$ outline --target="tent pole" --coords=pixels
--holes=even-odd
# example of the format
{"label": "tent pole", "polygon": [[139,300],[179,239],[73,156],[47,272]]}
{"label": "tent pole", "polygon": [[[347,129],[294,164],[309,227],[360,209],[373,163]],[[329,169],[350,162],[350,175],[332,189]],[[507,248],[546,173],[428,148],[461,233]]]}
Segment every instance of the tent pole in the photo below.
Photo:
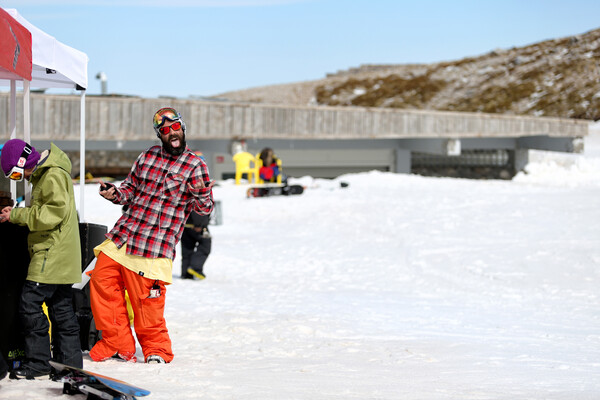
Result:
{"label": "tent pole", "polygon": [[[9,103],[10,125],[10,139],[16,138],[16,81],[11,79],[10,84],[10,99]],[[14,205],[16,205],[17,193],[17,186],[15,181],[10,180],[10,191],[12,200]]]}
{"label": "tent pole", "polygon": [[86,91],[81,89],[80,104],[80,171],[79,177],[80,201],[80,222],[85,222],[84,208],[85,190],[85,138],[86,134],[85,129],[85,97]]}
{"label": "tent pole", "polygon": [[[30,81],[24,79],[23,82],[24,96],[23,100],[24,118],[24,141],[31,144],[30,114]],[[23,180],[24,189],[25,205],[27,207],[31,205],[31,186],[28,180]]]}
{"label": "tent pole", "polygon": [[10,117],[10,139],[14,139],[16,136],[16,81],[11,79],[10,84],[10,105],[9,109]]}
{"label": "tent pole", "polygon": [[30,81],[23,80],[23,93],[24,95],[23,100],[24,122],[24,141],[31,144],[30,117]]}

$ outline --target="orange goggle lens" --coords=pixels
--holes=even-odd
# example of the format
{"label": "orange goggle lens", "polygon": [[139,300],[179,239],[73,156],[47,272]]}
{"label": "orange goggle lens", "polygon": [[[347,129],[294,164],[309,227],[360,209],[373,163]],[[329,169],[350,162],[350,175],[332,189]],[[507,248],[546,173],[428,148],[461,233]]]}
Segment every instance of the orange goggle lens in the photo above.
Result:
{"label": "orange goggle lens", "polygon": [[180,129],[182,125],[181,122],[176,122],[168,126],[164,126],[160,128],[159,127],[159,132],[164,135],[168,134],[171,130],[175,131]]}

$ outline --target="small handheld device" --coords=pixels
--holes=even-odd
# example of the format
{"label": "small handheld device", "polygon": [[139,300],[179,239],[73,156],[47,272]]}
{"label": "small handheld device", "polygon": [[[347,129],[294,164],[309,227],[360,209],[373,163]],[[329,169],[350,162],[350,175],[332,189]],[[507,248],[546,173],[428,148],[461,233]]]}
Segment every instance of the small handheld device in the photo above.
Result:
{"label": "small handheld device", "polygon": [[161,296],[161,289],[159,285],[158,280],[155,280],[155,281],[151,289],[150,289],[148,298],[150,299],[157,298]]}

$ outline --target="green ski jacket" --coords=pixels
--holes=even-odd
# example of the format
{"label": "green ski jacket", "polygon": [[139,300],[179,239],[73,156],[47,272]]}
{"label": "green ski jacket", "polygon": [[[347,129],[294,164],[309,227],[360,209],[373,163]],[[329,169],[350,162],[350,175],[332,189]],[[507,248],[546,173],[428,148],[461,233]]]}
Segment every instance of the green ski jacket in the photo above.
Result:
{"label": "green ski jacket", "polygon": [[73,284],[81,281],[81,254],[78,218],[75,202],[73,185],[71,177],[71,162],[65,153],[52,143],[48,157],[40,161],[29,179],[33,186],[31,206],[22,208],[13,208],[10,215],[10,222],[28,227],[30,232],[28,236],[28,247],[31,260],[29,266],[27,280],[48,284]]}

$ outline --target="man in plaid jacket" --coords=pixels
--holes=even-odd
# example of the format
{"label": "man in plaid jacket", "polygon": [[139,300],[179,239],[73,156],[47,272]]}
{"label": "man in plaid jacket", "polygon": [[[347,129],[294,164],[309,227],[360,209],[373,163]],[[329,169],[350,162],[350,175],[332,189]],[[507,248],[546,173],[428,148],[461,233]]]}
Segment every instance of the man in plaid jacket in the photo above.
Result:
{"label": "man in plaid jacket", "polygon": [[97,259],[95,269],[91,272],[90,291],[91,306],[97,329],[102,331],[102,339],[96,343],[89,354],[93,361],[102,361],[115,356],[135,362],[135,341],[132,334],[126,307],[125,294],[126,289],[134,312],[134,329],[147,363],[169,363],[174,358],[164,316],[166,286],[172,282],[172,268],[176,245],[180,240],[184,225],[192,210],[202,215],[210,214],[213,208],[212,187],[207,168],[202,159],[187,148],[185,137],[185,124],[178,112],[172,108],[162,108],[156,112],[153,118],[153,125],[161,144],[152,147],[139,156],[126,179],[118,187],[101,181],[100,195],[115,204],[127,205],[126,210],[110,232],[106,236],[107,240],[94,249]]}

